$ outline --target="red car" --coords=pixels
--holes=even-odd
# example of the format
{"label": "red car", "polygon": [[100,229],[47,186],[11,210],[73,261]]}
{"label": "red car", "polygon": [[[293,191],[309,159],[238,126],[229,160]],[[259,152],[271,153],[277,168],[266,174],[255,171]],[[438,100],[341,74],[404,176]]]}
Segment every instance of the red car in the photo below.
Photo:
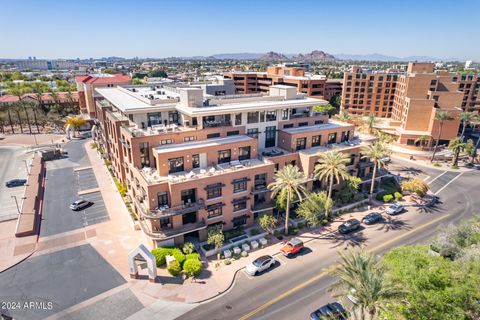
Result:
{"label": "red car", "polygon": [[302,241],[300,239],[296,238],[293,238],[287,242],[285,246],[280,249],[281,253],[285,256],[290,256],[296,254],[301,251],[304,247],[304,245]]}

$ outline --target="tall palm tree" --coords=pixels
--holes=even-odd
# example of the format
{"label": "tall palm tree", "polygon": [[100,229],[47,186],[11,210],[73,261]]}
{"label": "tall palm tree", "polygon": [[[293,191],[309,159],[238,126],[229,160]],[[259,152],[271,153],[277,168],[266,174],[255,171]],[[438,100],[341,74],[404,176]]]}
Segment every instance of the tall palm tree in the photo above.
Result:
{"label": "tall palm tree", "polygon": [[361,153],[363,154],[363,158],[372,160],[371,161],[374,163],[371,183],[370,194],[370,201],[373,194],[377,169],[386,166],[382,159],[389,154],[389,151],[384,144],[377,142],[374,144],[362,147]]}
{"label": "tall palm tree", "polygon": [[20,101],[19,103],[21,107],[22,107],[25,112],[27,123],[29,129],[29,133],[32,134],[31,126],[28,112],[28,108],[31,108],[31,105],[25,101]]}
{"label": "tall palm tree", "polygon": [[[341,182],[341,179],[348,179],[350,176],[347,171],[346,164],[350,161],[350,157],[345,154],[335,150],[327,152],[318,154],[319,157],[318,162],[314,169],[314,179],[320,180],[320,181],[324,179],[329,181],[328,184],[328,198],[332,200],[332,193],[334,182],[339,183]],[[325,214],[328,219],[328,209],[326,209]]]}
{"label": "tall palm tree", "polygon": [[274,182],[270,183],[268,187],[272,192],[272,198],[278,195],[280,197],[286,199],[286,205],[285,209],[286,213],[285,218],[285,234],[288,235],[290,205],[295,196],[301,201],[307,192],[304,184],[306,180],[305,175],[301,172],[297,166],[293,166],[289,164],[280,170],[277,171],[274,176]]}
{"label": "tall palm tree", "polygon": [[345,122],[349,122],[352,118],[346,111],[342,111],[337,115],[334,116],[337,120]]}
{"label": "tall palm tree", "polygon": [[462,122],[462,127],[461,138],[463,142],[463,140],[466,128],[474,119],[475,118],[475,114],[472,112],[462,112],[459,117],[461,122]]}
{"label": "tall palm tree", "polygon": [[437,138],[435,143],[434,150],[432,155],[431,162],[433,162],[437,151],[439,142],[442,132],[444,123],[449,120],[451,120],[450,116],[449,116],[448,112],[444,111],[440,111],[435,114],[435,120],[439,122],[439,128]]}
{"label": "tall palm tree", "polygon": [[18,122],[19,122],[20,128],[20,130],[22,134],[24,133],[23,131],[22,118],[20,112],[21,112],[23,108],[19,103],[21,100],[11,104],[11,109],[16,113]]}
{"label": "tall palm tree", "polygon": [[458,137],[453,140],[450,141],[448,148],[453,152],[452,165],[453,166],[458,166],[458,160],[460,152],[464,150],[466,145],[462,140],[463,139]]}
{"label": "tall palm tree", "polygon": [[386,278],[386,270],[378,257],[363,251],[350,251],[347,253],[340,252],[340,258],[339,267],[330,272],[338,279],[329,289],[333,296],[338,297],[345,301],[348,296],[353,296],[357,303],[351,307],[352,317],[367,320],[379,319],[379,312],[386,310],[387,306],[396,302],[405,294],[405,290],[400,287]]}
{"label": "tall palm tree", "polygon": [[11,112],[11,106],[10,104],[6,106],[7,116],[8,116],[9,124],[11,128],[12,132],[12,134],[15,134],[15,132],[12,120],[10,110]]}
{"label": "tall palm tree", "polygon": [[364,125],[367,129],[367,132],[370,134],[372,134],[375,126],[376,125],[378,121],[376,117],[373,115],[369,115],[369,116],[363,119]]}

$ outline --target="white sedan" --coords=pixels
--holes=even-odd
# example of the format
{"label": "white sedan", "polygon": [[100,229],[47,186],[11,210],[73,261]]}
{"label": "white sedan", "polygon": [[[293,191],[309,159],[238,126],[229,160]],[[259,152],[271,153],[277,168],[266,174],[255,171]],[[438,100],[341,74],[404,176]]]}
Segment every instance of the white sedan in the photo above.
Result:
{"label": "white sedan", "polygon": [[274,265],[276,261],[272,256],[266,255],[258,258],[246,266],[246,273],[252,276],[254,276],[261,272],[266,270],[273,266]]}

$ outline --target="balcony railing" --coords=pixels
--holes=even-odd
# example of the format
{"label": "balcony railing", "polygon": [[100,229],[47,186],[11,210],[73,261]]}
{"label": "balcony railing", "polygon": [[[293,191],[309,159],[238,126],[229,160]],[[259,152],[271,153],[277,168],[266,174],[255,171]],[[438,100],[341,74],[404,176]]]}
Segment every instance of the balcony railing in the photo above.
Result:
{"label": "balcony railing", "polygon": [[251,188],[251,193],[254,194],[262,193],[270,191],[268,190],[266,183],[265,185],[261,185],[253,186]]}
{"label": "balcony railing", "polygon": [[220,121],[214,121],[204,122],[204,127],[208,128],[217,127],[224,127],[231,126],[231,121],[227,121],[224,120]]}
{"label": "balcony railing", "polygon": [[143,232],[153,240],[164,240],[188,233],[194,231],[203,229],[207,227],[207,226],[203,218],[201,221],[193,223],[186,224],[179,228],[165,228],[157,231],[152,230],[148,222],[144,220],[140,220],[140,226]]}
{"label": "balcony railing", "polygon": [[152,210],[148,210],[142,202],[140,202],[138,198],[134,198],[137,205],[141,210],[143,216],[150,219],[154,219],[158,218],[184,214],[197,211],[205,208],[205,203],[203,199],[198,199],[196,202],[183,204],[170,207],[168,206],[162,206]]}

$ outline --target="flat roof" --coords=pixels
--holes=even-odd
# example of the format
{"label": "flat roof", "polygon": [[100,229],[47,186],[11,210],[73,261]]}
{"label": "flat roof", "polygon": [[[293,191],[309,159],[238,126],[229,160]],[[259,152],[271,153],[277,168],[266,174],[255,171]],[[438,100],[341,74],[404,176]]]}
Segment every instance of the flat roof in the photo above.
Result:
{"label": "flat roof", "polygon": [[161,145],[153,149],[157,154],[160,154],[188,150],[206,147],[209,147],[238,142],[245,142],[254,140],[255,139],[246,135],[238,135],[222,138],[217,138],[200,141],[189,142],[178,144]]}
{"label": "flat roof", "polygon": [[294,134],[303,133],[321,130],[338,128],[343,127],[353,126],[354,125],[339,123],[334,123],[330,122],[330,123],[314,125],[312,126],[298,127],[294,128],[282,129],[279,130],[286,132],[290,134]]}
{"label": "flat roof", "polygon": [[175,103],[169,104],[155,104],[153,105],[145,102],[134,95],[138,92],[131,92],[125,91],[129,89],[122,90],[119,88],[96,88],[95,90],[111,103],[117,108],[123,112],[136,111],[144,109],[148,110],[149,109],[167,108],[169,107],[174,109]]}

